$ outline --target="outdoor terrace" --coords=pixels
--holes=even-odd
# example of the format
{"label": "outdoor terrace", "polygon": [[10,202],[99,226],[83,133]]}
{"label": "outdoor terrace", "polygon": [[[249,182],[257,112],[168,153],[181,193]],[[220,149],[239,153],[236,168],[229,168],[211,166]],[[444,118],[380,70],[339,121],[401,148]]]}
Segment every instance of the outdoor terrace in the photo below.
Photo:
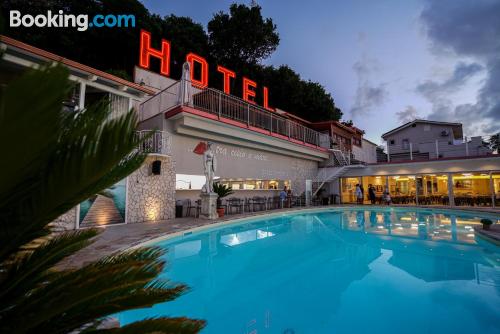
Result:
{"label": "outdoor terrace", "polygon": [[178,81],[158,93],[142,103],[139,110],[139,121],[145,121],[160,114],[164,114],[178,107],[185,106],[206,113],[212,119],[260,133],[310,147],[324,150],[330,147],[330,136],[307,127],[254,104],[212,88],[199,89],[191,85],[190,81]]}

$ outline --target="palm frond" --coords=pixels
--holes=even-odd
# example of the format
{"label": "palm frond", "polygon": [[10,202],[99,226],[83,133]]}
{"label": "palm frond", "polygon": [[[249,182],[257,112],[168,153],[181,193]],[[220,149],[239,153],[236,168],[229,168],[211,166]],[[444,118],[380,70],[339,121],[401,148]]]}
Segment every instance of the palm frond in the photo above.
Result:
{"label": "palm frond", "polygon": [[11,304],[16,300],[23,297],[31,291],[26,291],[26,287],[33,288],[37,286],[46,279],[49,270],[63,259],[90,244],[90,239],[97,235],[98,231],[94,229],[81,230],[63,233],[43,243],[32,250],[21,252],[15,259],[11,259],[11,263],[7,263],[5,267],[1,267],[0,278],[0,309],[8,306],[1,303],[7,301]]}

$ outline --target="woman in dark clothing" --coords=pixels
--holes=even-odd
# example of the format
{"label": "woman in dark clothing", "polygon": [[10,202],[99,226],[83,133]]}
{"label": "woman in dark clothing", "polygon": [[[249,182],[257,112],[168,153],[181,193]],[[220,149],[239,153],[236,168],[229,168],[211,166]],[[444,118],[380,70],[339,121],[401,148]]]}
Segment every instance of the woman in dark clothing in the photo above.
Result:
{"label": "woman in dark clothing", "polygon": [[376,200],[375,187],[373,187],[370,183],[368,191],[369,195],[369,198],[371,202],[371,204],[375,204]]}

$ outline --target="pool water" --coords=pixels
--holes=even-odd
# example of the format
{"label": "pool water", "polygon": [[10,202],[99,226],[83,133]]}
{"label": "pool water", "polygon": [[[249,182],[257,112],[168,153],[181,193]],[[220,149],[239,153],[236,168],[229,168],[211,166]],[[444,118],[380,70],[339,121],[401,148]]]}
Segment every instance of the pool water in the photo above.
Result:
{"label": "pool water", "polygon": [[475,236],[472,228],[482,219],[478,215],[449,211],[390,208],[384,209],[360,209],[344,208],[293,213],[253,220],[157,243],[169,251],[165,257],[169,264],[162,276],[191,286],[191,291],[172,302],[157,304],[151,308],[122,312],[118,317],[121,325],[149,317],[160,316],[184,316],[207,320],[207,326],[202,333],[287,333],[469,333],[500,333],[500,248]]}

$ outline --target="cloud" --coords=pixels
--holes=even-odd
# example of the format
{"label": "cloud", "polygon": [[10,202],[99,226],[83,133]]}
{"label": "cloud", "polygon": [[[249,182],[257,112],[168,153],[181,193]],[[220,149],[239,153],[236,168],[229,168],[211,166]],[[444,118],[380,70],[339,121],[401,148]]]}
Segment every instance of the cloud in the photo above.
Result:
{"label": "cloud", "polygon": [[416,90],[427,98],[432,101],[437,99],[444,94],[452,93],[460,89],[466,83],[468,79],[472,77],[483,69],[483,66],[477,63],[473,63],[467,64],[463,62],[459,62],[455,67],[453,74],[446,80],[440,83],[432,80],[428,80],[421,84],[417,86]]}
{"label": "cloud", "polygon": [[[471,134],[489,134],[500,131],[500,22],[499,18],[500,8],[500,1],[484,0],[471,1],[465,0],[450,0],[428,1],[420,17],[433,48],[436,53],[450,52],[464,59],[474,59],[474,63],[467,64],[462,62],[457,65],[452,76],[443,82],[427,81],[417,87],[418,91],[432,103],[433,109],[428,118],[463,122],[465,131]],[[479,89],[474,103],[455,105],[451,100],[450,93],[456,92],[469,78],[483,69],[486,74],[486,78]]]}
{"label": "cloud", "polygon": [[353,67],[358,79],[358,85],[353,105],[350,111],[353,117],[361,116],[369,114],[374,108],[382,105],[385,101],[388,95],[385,83],[373,84],[371,80],[371,75],[379,70],[378,64],[374,61],[363,57],[362,59],[354,63]]}
{"label": "cloud", "polygon": [[418,118],[419,118],[417,110],[412,106],[408,105],[405,110],[397,112],[396,113],[399,122],[403,124],[414,120]]}

